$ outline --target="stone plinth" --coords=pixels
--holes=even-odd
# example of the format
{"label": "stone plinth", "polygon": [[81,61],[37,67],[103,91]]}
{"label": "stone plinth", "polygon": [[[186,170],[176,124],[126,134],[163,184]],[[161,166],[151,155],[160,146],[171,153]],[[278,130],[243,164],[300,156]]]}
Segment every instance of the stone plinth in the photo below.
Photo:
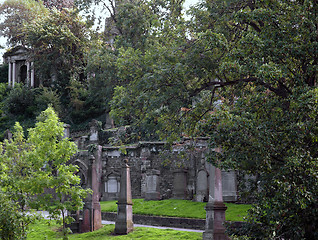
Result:
{"label": "stone plinth", "polygon": [[122,235],[127,234],[132,231],[133,231],[133,224],[132,203],[131,185],[130,172],[130,168],[127,163],[129,162],[126,158],[125,162],[122,167],[121,172],[120,188],[119,199],[117,203],[118,206],[116,222],[115,223],[115,234]]}

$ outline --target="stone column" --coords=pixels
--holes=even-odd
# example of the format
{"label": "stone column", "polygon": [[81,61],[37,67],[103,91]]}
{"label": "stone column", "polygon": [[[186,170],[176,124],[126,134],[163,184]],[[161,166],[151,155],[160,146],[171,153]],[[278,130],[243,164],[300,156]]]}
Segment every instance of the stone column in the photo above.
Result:
{"label": "stone column", "polygon": [[[225,235],[225,229],[224,225],[225,219],[225,212],[227,208],[223,201],[222,184],[222,180],[221,169],[210,166],[210,175],[209,200],[205,208],[206,212],[206,222],[205,231],[203,234],[203,240],[226,240],[230,239]],[[216,149],[216,151],[220,151],[220,149]]]}
{"label": "stone column", "polygon": [[14,87],[16,79],[16,61],[13,61],[12,77],[12,87]]}
{"label": "stone column", "polygon": [[30,86],[30,62],[28,61],[26,62],[27,70],[27,76],[26,78],[27,86],[31,87]]}
{"label": "stone column", "polygon": [[11,86],[12,74],[12,64],[10,60],[9,62],[8,77],[8,86],[12,87]]}
{"label": "stone column", "polygon": [[89,159],[90,163],[88,171],[88,185],[93,191],[93,192],[92,196],[88,196],[85,201],[85,203],[83,211],[83,220],[81,224],[80,231],[81,233],[85,232],[94,231],[102,227],[101,220],[101,209],[99,201],[99,191],[98,176],[95,158],[92,154]]}
{"label": "stone column", "polygon": [[121,170],[120,191],[119,195],[119,199],[117,203],[118,206],[116,222],[115,223],[115,234],[122,235],[127,234],[132,231],[133,231],[133,224],[132,203],[131,183],[130,176],[130,168],[128,165],[128,159],[125,159]]}
{"label": "stone column", "polygon": [[35,77],[34,76],[34,65],[32,61],[31,63],[31,87],[34,87],[34,81]]}
{"label": "stone column", "polygon": [[91,231],[93,231],[97,230],[102,227],[102,222],[101,224],[102,219],[101,214],[101,208],[99,200],[100,194],[99,190],[100,188],[98,179],[97,164],[95,160],[94,156],[91,157],[92,165],[92,188],[93,192],[92,199],[92,206],[93,204],[92,214],[91,219],[92,217],[91,224]]}

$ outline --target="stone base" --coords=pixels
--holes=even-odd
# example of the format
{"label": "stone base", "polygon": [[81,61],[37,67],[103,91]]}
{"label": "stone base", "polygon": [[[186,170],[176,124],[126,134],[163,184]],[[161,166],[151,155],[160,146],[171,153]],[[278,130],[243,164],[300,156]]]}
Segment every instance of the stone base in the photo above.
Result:
{"label": "stone base", "polygon": [[228,236],[227,235],[226,237],[224,224],[225,220],[225,212],[227,208],[224,204],[223,202],[216,202],[212,203],[208,203],[205,208],[207,213],[206,222],[206,228],[204,233],[203,234],[203,239],[206,240],[229,240]]}
{"label": "stone base", "polygon": [[94,231],[100,229],[102,226],[101,208],[101,207],[99,202],[95,203],[93,203],[93,222],[92,231]]}
{"label": "stone base", "polygon": [[234,192],[228,195],[223,195],[223,201],[226,202],[236,202],[237,200],[237,196],[236,192]]}
{"label": "stone base", "polygon": [[205,231],[204,233],[203,231],[202,239],[205,240],[214,240],[213,231]]}
{"label": "stone base", "polygon": [[132,212],[132,206],[131,204],[127,204],[117,203],[118,204],[117,219],[116,217],[115,228],[115,234],[120,235],[125,235],[133,231],[133,224],[132,217],[133,219]]}
{"label": "stone base", "polygon": [[145,200],[160,200],[160,193],[158,192],[146,192],[145,195]]}

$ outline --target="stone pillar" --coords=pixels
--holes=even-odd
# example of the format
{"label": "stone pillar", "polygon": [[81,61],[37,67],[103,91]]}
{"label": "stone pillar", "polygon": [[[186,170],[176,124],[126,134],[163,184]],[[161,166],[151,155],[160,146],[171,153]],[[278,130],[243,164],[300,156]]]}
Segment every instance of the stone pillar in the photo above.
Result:
{"label": "stone pillar", "polygon": [[35,77],[34,76],[34,65],[32,61],[31,63],[31,87],[34,87],[34,81]]}
{"label": "stone pillar", "polygon": [[186,199],[187,197],[187,170],[183,169],[178,169],[173,172],[174,177],[173,182],[173,198],[176,199]]}
{"label": "stone pillar", "polygon": [[88,171],[88,186],[90,186],[93,191],[93,194],[86,199],[83,211],[83,220],[81,224],[80,231],[81,233],[85,232],[94,231],[102,227],[101,220],[102,220],[101,215],[101,209],[99,201],[99,191],[98,176],[95,158],[92,154],[89,160],[90,161],[90,165]]}
{"label": "stone pillar", "polygon": [[16,61],[13,61],[12,77],[12,87],[14,87],[16,79]]}
{"label": "stone pillar", "polygon": [[31,86],[30,83],[30,62],[28,61],[26,62],[27,70],[27,76],[26,78],[27,86],[31,87],[29,86]]}
{"label": "stone pillar", "polygon": [[12,64],[10,60],[9,62],[8,77],[8,86],[11,87],[12,75]]}
{"label": "stone pillar", "polygon": [[203,234],[203,240],[226,240],[230,239],[225,235],[225,228],[223,225],[225,221],[225,212],[227,208],[223,202],[222,185],[222,181],[221,170],[210,165],[210,171],[209,184],[210,182],[209,191],[210,189],[209,196],[209,200],[205,208],[206,212],[206,222],[205,231]]}
{"label": "stone pillar", "polygon": [[90,160],[91,160],[92,168],[92,188],[93,192],[92,199],[92,206],[93,204],[92,214],[91,219],[92,217],[91,223],[92,221],[91,231],[93,231],[97,230],[102,227],[102,222],[101,224],[102,219],[101,214],[101,208],[99,200],[100,194],[100,188],[98,179],[99,173],[98,175],[97,165],[98,165],[93,155]]}
{"label": "stone pillar", "polygon": [[132,203],[131,183],[130,176],[130,168],[128,165],[128,159],[125,159],[121,170],[120,191],[119,195],[119,199],[117,203],[118,206],[116,222],[115,223],[115,234],[122,235],[127,234],[132,231],[133,231],[133,224]]}
{"label": "stone pillar", "polygon": [[160,171],[158,170],[153,170],[155,169],[147,171],[146,180],[146,187],[145,200],[160,200],[159,179]]}

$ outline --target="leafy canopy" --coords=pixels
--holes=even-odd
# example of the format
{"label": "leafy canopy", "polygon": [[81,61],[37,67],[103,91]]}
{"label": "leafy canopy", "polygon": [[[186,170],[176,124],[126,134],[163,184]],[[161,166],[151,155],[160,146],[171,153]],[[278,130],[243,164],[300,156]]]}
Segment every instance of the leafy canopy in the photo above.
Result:
{"label": "leafy canopy", "polygon": [[[4,194],[4,196],[11,200],[13,209],[10,213],[13,218],[17,218],[22,224],[15,225],[15,231],[21,232],[26,236],[27,225],[35,220],[33,216],[27,213],[30,209],[40,209],[47,210],[53,218],[59,219],[62,214],[62,219],[63,229],[72,219],[66,217],[66,211],[73,211],[77,210],[83,206],[83,200],[91,190],[83,190],[79,185],[81,179],[75,175],[77,171],[77,166],[69,164],[69,160],[76,153],[77,149],[76,144],[63,137],[64,131],[63,123],[58,118],[53,109],[50,107],[40,114],[35,127],[28,130],[28,138],[24,137],[23,130],[19,123],[16,123],[12,140],[5,140],[0,146],[2,154],[0,157],[0,189]],[[1,226],[10,226],[11,222],[3,221]],[[19,217],[14,215],[14,211],[20,211]],[[1,208],[1,212],[8,210]]]}
{"label": "leafy canopy", "polygon": [[222,167],[233,168],[247,174],[254,174],[261,190],[254,192],[258,201],[250,216],[250,228],[246,231],[252,239],[272,238],[315,239],[318,227],[317,196],[318,192],[317,179],[317,98],[317,16],[318,6],[316,1],[244,1],[230,0],[228,1],[203,1],[189,11],[191,20],[185,24],[181,17],[170,18],[168,28],[153,28],[148,32],[153,33],[143,48],[121,46],[117,60],[118,77],[125,80],[115,89],[111,112],[115,119],[124,123],[149,125],[163,137],[173,140],[183,135],[191,137],[209,136],[211,148],[220,147],[224,150],[219,154],[211,152],[209,159]]}

